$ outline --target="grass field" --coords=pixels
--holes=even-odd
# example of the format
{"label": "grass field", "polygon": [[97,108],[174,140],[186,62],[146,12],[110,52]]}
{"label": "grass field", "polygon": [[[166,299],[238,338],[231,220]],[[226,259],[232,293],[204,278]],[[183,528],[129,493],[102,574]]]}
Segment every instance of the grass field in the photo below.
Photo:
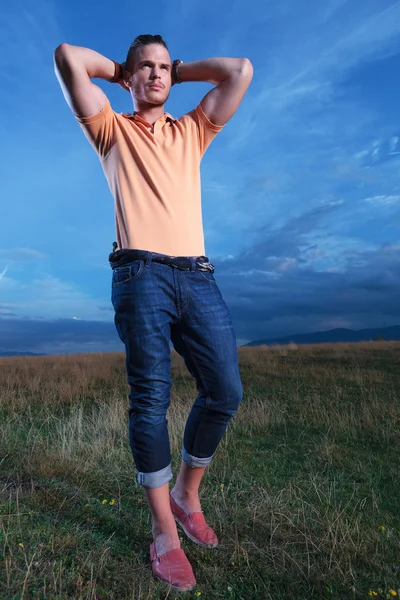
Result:
{"label": "grass field", "polygon": [[[182,545],[194,569],[198,585],[195,590],[178,597],[239,600],[262,599],[283,600],[302,599],[393,598],[400,590],[400,342],[374,342],[357,344],[239,348],[240,365],[245,397],[204,477],[200,490],[203,512],[221,540],[218,549],[205,550],[180,534]],[[0,358],[0,599],[98,600],[175,599],[179,594],[152,577],[149,556],[152,524],[142,488],[137,485],[127,432],[128,387],[123,353]],[[171,404],[168,415],[174,474],[178,472],[184,425],[197,390],[180,357],[173,352]]]}

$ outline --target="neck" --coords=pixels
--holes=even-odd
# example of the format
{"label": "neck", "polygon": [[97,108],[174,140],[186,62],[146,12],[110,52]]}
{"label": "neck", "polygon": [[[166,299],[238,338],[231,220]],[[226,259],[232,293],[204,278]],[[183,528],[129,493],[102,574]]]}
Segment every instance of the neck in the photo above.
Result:
{"label": "neck", "polygon": [[152,124],[164,115],[165,110],[164,109],[164,105],[158,105],[156,106],[148,104],[139,104],[134,101],[134,108],[135,114],[139,115],[143,119],[149,123]]}

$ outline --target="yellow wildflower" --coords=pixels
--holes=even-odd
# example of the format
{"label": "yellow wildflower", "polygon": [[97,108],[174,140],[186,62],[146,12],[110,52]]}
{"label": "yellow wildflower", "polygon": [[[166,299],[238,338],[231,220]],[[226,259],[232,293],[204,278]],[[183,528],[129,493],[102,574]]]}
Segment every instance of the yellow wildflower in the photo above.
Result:
{"label": "yellow wildflower", "polygon": [[220,484],[221,490],[224,486],[224,483],[222,483]]}
{"label": "yellow wildflower", "polygon": [[102,504],[104,504],[102,505],[107,504],[107,499],[103,499]]}
{"label": "yellow wildflower", "polygon": [[114,505],[115,504],[115,500],[113,498],[109,503],[110,505]]}
{"label": "yellow wildflower", "polygon": [[199,597],[200,595],[201,597],[201,592],[199,591],[197,591],[196,590],[195,595]]}
{"label": "yellow wildflower", "polygon": [[389,594],[394,597],[397,596],[397,592],[393,589],[391,587],[388,591]]}
{"label": "yellow wildflower", "polygon": [[19,544],[18,542],[18,545],[19,547],[24,548],[24,544],[20,542]]}
{"label": "yellow wildflower", "polygon": [[372,590],[370,590],[368,594],[368,595],[372,597],[372,596],[376,596],[379,594],[376,591]]}
{"label": "yellow wildflower", "polygon": [[385,527],[384,525],[380,525],[378,528],[378,529],[380,532],[384,532],[385,531]]}

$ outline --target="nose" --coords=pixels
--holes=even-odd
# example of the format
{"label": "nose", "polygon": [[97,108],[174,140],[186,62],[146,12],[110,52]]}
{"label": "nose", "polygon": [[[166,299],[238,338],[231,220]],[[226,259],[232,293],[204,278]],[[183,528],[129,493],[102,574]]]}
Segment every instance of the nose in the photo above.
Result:
{"label": "nose", "polygon": [[161,76],[159,70],[155,68],[154,70],[153,68],[152,75],[152,79],[159,78],[160,80]]}

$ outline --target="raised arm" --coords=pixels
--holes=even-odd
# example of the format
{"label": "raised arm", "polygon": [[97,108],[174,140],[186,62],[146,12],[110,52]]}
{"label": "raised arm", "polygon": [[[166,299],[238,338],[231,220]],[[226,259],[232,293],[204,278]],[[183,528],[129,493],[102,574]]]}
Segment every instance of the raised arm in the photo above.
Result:
{"label": "raised arm", "polygon": [[109,81],[113,79],[115,71],[115,63],[94,50],[83,47],[63,43],[56,48],[54,55],[54,68],[66,101],[75,115],[79,117],[88,117],[99,113],[105,106],[107,97],[101,88],[91,82],[91,78],[101,78]]}
{"label": "raised arm", "polygon": [[253,68],[249,58],[211,58],[202,60],[179,64],[179,75],[182,81],[203,81],[211,83],[216,86],[205,95],[201,102],[202,109],[212,123],[223,126],[231,118],[238,108],[250,84],[253,74]]}

